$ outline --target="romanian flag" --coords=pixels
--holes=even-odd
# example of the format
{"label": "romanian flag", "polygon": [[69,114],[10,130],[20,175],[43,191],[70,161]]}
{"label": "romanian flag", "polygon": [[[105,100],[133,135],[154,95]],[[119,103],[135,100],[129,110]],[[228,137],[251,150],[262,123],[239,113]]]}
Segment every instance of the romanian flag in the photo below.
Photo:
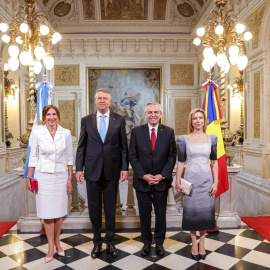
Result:
{"label": "romanian flag", "polygon": [[205,100],[204,98],[203,108],[202,108],[205,112],[207,120],[208,120],[206,134],[212,134],[216,135],[218,139],[217,148],[218,171],[218,175],[219,181],[217,193],[215,195],[216,198],[229,189],[228,177],[226,159],[224,144],[220,124],[222,118],[216,89],[218,88],[219,84],[211,80],[203,81],[202,84],[206,89]]}

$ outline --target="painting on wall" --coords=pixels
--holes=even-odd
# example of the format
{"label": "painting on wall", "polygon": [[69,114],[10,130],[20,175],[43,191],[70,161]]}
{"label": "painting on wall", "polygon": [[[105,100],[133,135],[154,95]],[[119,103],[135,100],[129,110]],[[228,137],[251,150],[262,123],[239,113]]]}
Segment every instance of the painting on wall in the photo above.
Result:
{"label": "painting on wall", "polygon": [[91,68],[93,67],[87,69],[87,79],[88,83],[87,88],[87,97],[88,101],[87,108],[90,114],[96,111],[96,108],[94,98],[96,91],[101,88],[106,88],[111,91],[112,101],[110,109],[115,112],[120,114],[125,117],[128,139],[130,136],[132,128],[143,124],[147,122],[144,116],[144,108],[147,103],[152,102],[157,102],[161,103],[161,67],[137,68]]}

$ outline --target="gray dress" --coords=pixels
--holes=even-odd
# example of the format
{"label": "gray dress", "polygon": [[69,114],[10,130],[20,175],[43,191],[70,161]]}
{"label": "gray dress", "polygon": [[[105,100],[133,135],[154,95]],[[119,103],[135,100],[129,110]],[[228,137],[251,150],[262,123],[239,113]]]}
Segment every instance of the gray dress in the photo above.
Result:
{"label": "gray dress", "polygon": [[197,231],[213,229],[215,226],[215,196],[209,196],[209,191],[213,182],[212,172],[210,167],[209,160],[217,160],[217,137],[214,135],[207,135],[207,142],[203,143],[190,143],[187,135],[183,135],[177,138],[178,160],[182,162],[186,161],[186,168],[184,178],[185,179],[193,184],[192,190],[190,195],[183,198],[183,217],[182,230]]}

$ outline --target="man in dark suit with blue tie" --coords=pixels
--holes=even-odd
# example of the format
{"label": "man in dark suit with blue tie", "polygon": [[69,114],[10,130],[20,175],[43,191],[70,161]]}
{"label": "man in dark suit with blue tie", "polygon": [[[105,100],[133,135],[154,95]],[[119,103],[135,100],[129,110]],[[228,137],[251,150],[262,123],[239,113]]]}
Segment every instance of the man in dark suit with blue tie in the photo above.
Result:
{"label": "man in dark suit with blue tie", "polygon": [[127,179],[128,171],[128,151],[125,124],[125,119],[120,115],[108,110],[111,103],[111,95],[109,90],[102,88],[96,91],[95,100],[97,111],[94,113],[82,118],[81,123],[81,129],[76,156],[76,178],[79,183],[83,183],[83,168],[86,181],[89,213],[94,236],[94,247],[91,253],[92,258],[96,258],[101,254],[103,239],[101,236],[102,222],[102,196],[104,205],[106,234],[104,240],[107,245],[107,253],[113,257],[117,257],[118,251],[115,247],[115,220],[116,204],[119,178],[122,182]]}
{"label": "man in dark suit with blue tie", "polygon": [[176,157],[176,147],[174,129],[159,123],[162,113],[161,105],[155,102],[153,103],[148,103],[145,108],[145,116],[148,122],[147,124],[137,127],[132,130],[129,149],[129,159],[134,173],[133,182],[133,186],[136,191],[138,201],[141,226],[141,232],[144,244],[141,250],[141,256],[147,256],[150,252],[152,240],[151,225],[151,212],[153,203],[156,217],[154,237],[156,245],[156,254],[159,256],[164,256],[165,252],[163,245],[165,239],[166,227],[166,211],[168,190],[171,186],[172,178],[172,172],[175,165]]}

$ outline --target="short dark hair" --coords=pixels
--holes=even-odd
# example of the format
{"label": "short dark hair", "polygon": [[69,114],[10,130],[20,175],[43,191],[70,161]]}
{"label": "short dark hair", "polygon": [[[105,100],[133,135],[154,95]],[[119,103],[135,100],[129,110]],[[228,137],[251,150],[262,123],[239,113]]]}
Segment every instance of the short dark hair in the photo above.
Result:
{"label": "short dark hair", "polygon": [[55,110],[59,120],[60,120],[60,114],[59,109],[55,106],[51,104],[47,104],[49,105],[44,106],[42,113],[42,120],[45,121],[45,118],[47,113],[51,108]]}

